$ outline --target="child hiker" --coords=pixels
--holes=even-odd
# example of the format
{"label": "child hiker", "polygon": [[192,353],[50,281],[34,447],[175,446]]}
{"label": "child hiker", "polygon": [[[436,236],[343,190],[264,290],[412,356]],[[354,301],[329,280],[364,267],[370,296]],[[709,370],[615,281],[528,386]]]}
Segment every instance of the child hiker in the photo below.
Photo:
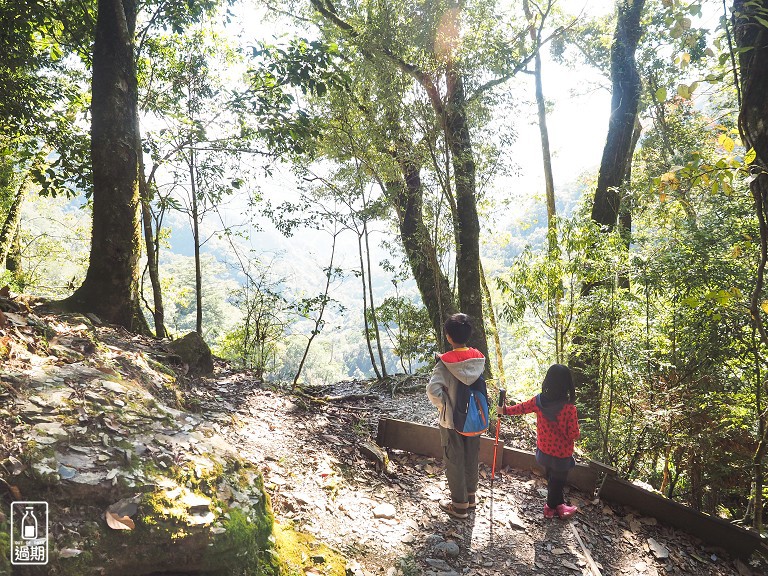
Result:
{"label": "child hiker", "polygon": [[561,518],[570,517],[578,511],[577,507],[566,504],[563,492],[569,470],[576,465],[573,457],[574,441],[580,436],[575,399],[575,391],[571,372],[568,367],[560,364],[554,364],[548,370],[543,382],[541,394],[521,403],[511,406],[498,406],[498,415],[519,415],[535,412],[537,416],[537,442],[536,461],[545,468],[548,485],[547,501],[544,507],[544,518],[553,518],[556,514]]}
{"label": "child hiker", "polygon": [[464,436],[454,430],[452,406],[456,404],[458,386],[470,386],[483,374],[485,367],[485,356],[474,348],[466,347],[473,330],[469,316],[459,313],[449,317],[444,325],[446,339],[453,349],[445,354],[439,356],[426,390],[429,399],[439,410],[439,429],[446,467],[446,473],[451,499],[439,503],[440,508],[451,516],[462,519],[468,518],[468,511],[476,507],[476,494],[478,482],[478,468],[480,436]]}

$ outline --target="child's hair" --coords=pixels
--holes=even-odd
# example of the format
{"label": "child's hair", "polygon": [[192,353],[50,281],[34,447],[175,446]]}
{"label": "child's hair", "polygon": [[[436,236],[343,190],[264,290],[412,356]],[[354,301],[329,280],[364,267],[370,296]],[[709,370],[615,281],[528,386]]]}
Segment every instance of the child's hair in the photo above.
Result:
{"label": "child's hair", "polygon": [[575,402],[575,388],[571,371],[567,366],[560,364],[553,364],[548,370],[542,385],[542,396],[551,401],[564,400],[570,403]]}
{"label": "child's hair", "polygon": [[469,316],[462,313],[457,313],[450,316],[446,321],[444,325],[445,333],[451,337],[455,344],[466,344],[470,339],[473,329]]}

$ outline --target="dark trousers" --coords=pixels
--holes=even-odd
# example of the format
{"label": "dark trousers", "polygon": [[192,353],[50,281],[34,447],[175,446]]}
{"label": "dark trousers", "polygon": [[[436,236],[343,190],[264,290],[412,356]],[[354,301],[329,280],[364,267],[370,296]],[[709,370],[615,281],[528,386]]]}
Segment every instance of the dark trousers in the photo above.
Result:
{"label": "dark trousers", "polygon": [[477,489],[479,472],[478,468],[480,436],[466,436],[459,434],[454,430],[439,427],[446,468],[446,474],[451,497],[453,502],[459,504],[468,502],[468,494],[474,494]]}
{"label": "dark trousers", "polygon": [[547,507],[554,509],[559,505],[565,503],[564,494],[564,488],[567,480],[568,470],[557,470],[547,467],[546,474],[548,483],[547,502]]}

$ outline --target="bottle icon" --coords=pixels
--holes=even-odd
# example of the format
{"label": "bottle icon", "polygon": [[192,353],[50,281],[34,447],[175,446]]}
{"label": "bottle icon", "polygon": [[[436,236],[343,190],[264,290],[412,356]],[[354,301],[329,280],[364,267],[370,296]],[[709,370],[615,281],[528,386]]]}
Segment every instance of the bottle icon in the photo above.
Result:
{"label": "bottle icon", "polygon": [[21,537],[25,540],[33,540],[38,538],[38,521],[34,514],[34,507],[26,507],[21,522]]}

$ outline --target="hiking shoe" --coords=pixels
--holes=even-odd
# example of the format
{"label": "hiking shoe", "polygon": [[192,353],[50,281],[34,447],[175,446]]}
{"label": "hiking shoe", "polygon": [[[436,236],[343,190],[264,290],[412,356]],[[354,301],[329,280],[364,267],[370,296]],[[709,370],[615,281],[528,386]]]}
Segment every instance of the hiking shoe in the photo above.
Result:
{"label": "hiking shoe", "polygon": [[440,501],[439,504],[440,509],[452,516],[459,519],[464,519],[468,518],[467,508],[465,503],[462,507],[451,501]]}
{"label": "hiking shoe", "polygon": [[565,504],[559,504],[556,509],[558,516],[563,519],[574,515],[578,510],[577,506],[572,506]]}
{"label": "hiking shoe", "polygon": [[553,519],[556,512],[556,509],[551,508],[547,505],[545,503],[543,515],[547,519]]}

